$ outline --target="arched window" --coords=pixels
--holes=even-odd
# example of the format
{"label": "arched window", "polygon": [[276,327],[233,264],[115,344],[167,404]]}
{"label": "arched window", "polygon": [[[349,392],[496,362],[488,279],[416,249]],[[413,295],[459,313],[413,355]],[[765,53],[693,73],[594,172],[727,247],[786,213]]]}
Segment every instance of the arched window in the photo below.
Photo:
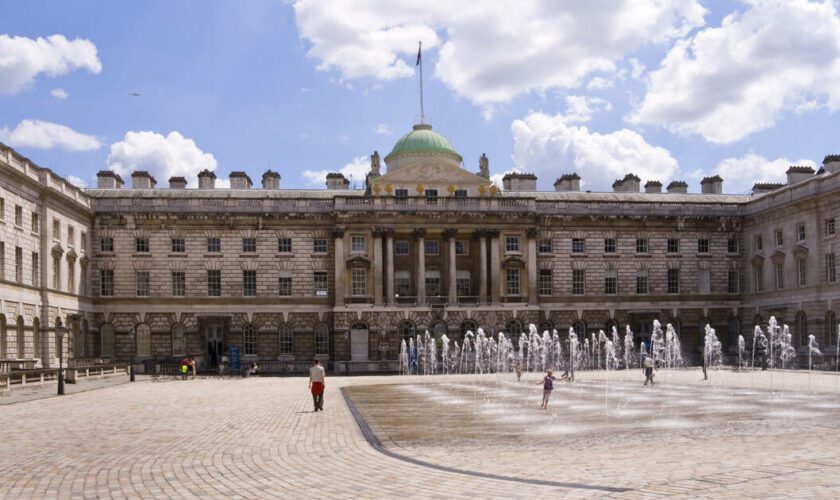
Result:
{"label": "arched window", "polygon": [[523,330],[522,324],[519,320],[511,319],[506,323],[505,328],[505,336],[510,339],[519,338]]}
{"label": "arched window", "polygon": [[184,328],[183,324],[179,323],[172,326],[172,337],[171,341],[172,347],[172,356],[178,356],[186,354],[186,345],[184,335]]}
{"label": "arched window", "polygon": [[739,337],[741,335],[740,320],[737,318],[731,318],[729,321],[729,345],[737,349],[738,345]]}
{"label": "arched window", "polygon": [[40,336],[41,335],[39,323],[39,319],[34,317],[32,330],[33,334],[33,357],[38,358],[43,358],[42,348]]}
{"label": "arched window", "polygon": [[293,355],[294,334],[292,326],[287,323],[284,324],[279,327],[279,353],[282,355]]}
{"label": "arched window", "polygon": [[416,333],[416,326],[412,321],[408,320],[404,320],[399,324],[398,329],[398,333],[401,339],[405,341],[407,345],[409,343],[409,339],[415,337]]}
{"label": "arched window", "polygon": [[361,321],[357,321],[351,326],[350,337],[350,352],[352,361],[367,361],[369,354],[369,333],[367,324]]}
{"label": "arched window", "polygon": [[826,314],[825,327],[825,345],[837,346],[838,335],[840,335],[840,332],[838,332],[838,326],[836,314],[832,311],[830,311]]}
{"label": "arched window", "polygon": [[803,311],[797,312],[796,321],[796,327],[797,329],[796,334],[799,339],[799,347],[807,347],[809,344],[807,319],[806,315]]}
{"label": "arched window", "polygon": [[572,327],[580,342],[583,342],[583,340],[585,333],[586,328],[584,322],[580,321],[576,321],[572,326]]}
{"label": "arched window", "polygon": [[243,334],[244,354],[247,355],[257,355],[257,333],[256,329],[253,324],[250,323],[244,326]]}
{"label": "arched window", "polygon": [[115,334],[113,325],[109,323],[105,323],[100,326],[100,333],[101,349],[100,347],[101,356],[105,358],[113,358],[115,354],[114,352],[115,346]]}
{"label": "arched window", "polygon": [[553,333],[554,328],[554,324],[553,322],[549,320],[544,320],[546,321],[543,321],[539,329],[540,333],[547,331],[551,334],[552,333]]}
{"label": "arched window", "polygon": [[151,357],[151,330],[149,325],[145,323],[142,323],[136,326],[136,358],[147,358]]}
{"label": "arched window", "polygon": [[17,359],[26,359],[25,339],[24,319],[20,315],[17,320]]}
{"label": "arched window", "polygon": [[478,326],[474,320],[468,319],[462,322],[460,326],[460,332],[463,339],[468,331],[474,334],[477,332]]}
{"label": "arched window", "polygon": [[329,327],[324,323],[315,324],[314,331],[314,338],[315,354],[316,356],[329,354]]}
{"label": "arched window", "polygon": [[0,315],[0,358],[5,359],[7,358],[7,339],[6,328],[7,330],[6,318],[4,315]]}

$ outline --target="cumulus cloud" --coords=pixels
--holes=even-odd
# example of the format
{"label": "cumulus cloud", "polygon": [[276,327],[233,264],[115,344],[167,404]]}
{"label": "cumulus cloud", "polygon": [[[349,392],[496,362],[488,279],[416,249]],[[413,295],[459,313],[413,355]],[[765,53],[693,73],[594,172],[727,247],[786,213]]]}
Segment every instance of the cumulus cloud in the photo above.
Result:
{"label": "cumulus cloud", "polygon": [[570,95],[565,98],[567,110],[563,120],[567,123],[580,123],[589,121],[595,112],[604,111],[609,111],[613,108],[610,103],[603,99],[584,96]]}
{"label": "cumulus cloud", "polygon": [[[367,174],[370,170],[370,161],[369,157],[364,155],[355,157],[336,172],[343,174],[347,179],[351,180],[351,187],[353,187],[353,183],[362,184]],[[326,180],[326,175],[337,170],[314,170],[308,169],[301,172],[302,175],[311,186],[324,187]]]}
{"label": "cumulus cloud", "polygon": [[748,153],[740,157],[723,159],[713,170],[724,179],[724,183],[727,192],[741,193],[748,192],[755,182],[786,182],[786,170],[792,165],[816,166],[815,162],[805,159],[800,159],[796,161],[792,161],[785,158],[770,160],[754,153]]}
{"label": "cumulus cloud", "polygon": [[50,91],[51,96],[58,100],[63,100],[67,98],[68,96],[67,92],[64,89],[60,88],[56,88]]}
{"label": "cumulus cloud", "polygon": [[418,39],[424,43],[424,61],[428,61],[426,48],[438,51],[434,74],[456,93],[481,106],[506,102],[523,93],[558,88],[576,87],[593,72],[613,72],[618,60],[639,47],[680,37],[704,23],[705,10],[698,0],[598,0],[594,2],[560,2],[549,0],[505,0],[492,3],[430,0],[420,3],[409,0],[376,0],[354,4],[351,9],[341,0],[298,0],[294,5],[299,35],[310,43],[309,56],[319,60],[318,69],[338,71],[342,79],[370,78],[384,80],[413,76]]}
{"label": "cumulus cloud", "polygon": [[677,171],[678,163],[668,150],[650,144],[636,131],[623,129],[607,134],[591,132],[584,126],[571,125],[563,115],[550,115],[532,111],[523,119],[514,120],[511,127],[514,143],[513,161],[518,170],[536,173],[543,188],[550,186],[556,177],[564,173],[577,172],[592,190],[611,191],[612,182],[632,172],[645,180],[659,180],[665,182]]}
{"label": "cumulus cloud", "polygon": [[[186,138],[179,132],[173,131],[166,136],[150,131],[141,131],[137,132],[127,132],[122,140],[111,145],[109,154],[106,160],[107,167],[124,178],[128,178],[134,170],[147,170],[161,183],[166,183],[171,176],[181,176],[186,178],[190,187],[197,187],[197,174],[204,169],[214,171],[218,164],[213,155],[202,151],[193,140]],[[217,178],[216,185],[222,187],[223,181]]]}
{"label": "cumulus cloud", "polygon": [[0,34],[0,94],[15,94],[31,86],[37,77],[42,73],[52,77],[60,76],[82,68],[97,75],[101,70],[101,63],[97,54],[97,48],[90,40],[77,38],[69,41],[62,35],[55,35],[33,39],[18,36],[12,37]]}
{"label": "cumulus cloud", "polygon": [[[645,99],[628,118],[633,122],[661,125],[678,134],[696,134],[713,143],[731,143],[773,126],[783,112],[824,106],[832,110],[840,109],[840,21],[832,1],[812,2],[805,0],[752,0],[744,13],[734,13],[723,19],[720,27],[707,28],[675,44],[663,60],[659,68],[652,72]],[[825,97],[818,106],[814,96]]]}
{"label": "cumulus cloud", "polygon": [[80,188],[84,188],[88,187],[88,181],[80,177],[73,175],[68,175],[65,177],[67,181],[75,186]]}
{"label": "cumulus cloud", "polygon": [[375,130],[374,130],[376,134],[383,135],[391,135],[392,132],[389,125],[387,124],[381,123],[376,126]]}
{"label": "cumulus cloud", "polygon": [[55,149],[61,149],[69,151],[86,151],[99,149],[102,144],[96,137],[78,132],[64,125],[38,120],[22,120],[14,129],[0,128],[0,140],[16,148]]}

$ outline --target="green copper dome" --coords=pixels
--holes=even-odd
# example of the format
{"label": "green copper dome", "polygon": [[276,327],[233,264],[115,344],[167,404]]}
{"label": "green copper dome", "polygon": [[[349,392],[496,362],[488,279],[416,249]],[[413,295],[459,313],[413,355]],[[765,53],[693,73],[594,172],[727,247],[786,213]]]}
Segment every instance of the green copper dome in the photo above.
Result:
{"label": "green copper dome", "polygon": [[390,153],[385,158],[385,162],[389,161],[389,159],[408,154],[414,154],[435,153],[448,155],[455,158],[458,162],[462,161],[462,157],[458,154],[448,140],[438,133],[433,131],[431,125],[425,124],[420,124],[414,126],[412,131],[400,138],[395,145]]}

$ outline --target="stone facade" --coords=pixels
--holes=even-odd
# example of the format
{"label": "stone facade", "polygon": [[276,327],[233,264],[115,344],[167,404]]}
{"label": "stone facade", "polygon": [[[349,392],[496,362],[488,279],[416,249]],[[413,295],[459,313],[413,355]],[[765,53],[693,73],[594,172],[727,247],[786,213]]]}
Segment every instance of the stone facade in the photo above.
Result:
{"label": "stone facade", "polygon": [[[247,179],[236,189],[217,189],[208,181],[201,189],[157,188],[147,182],[129,190],[113,173],[103,172],[99,188],[80,190],[4,146],[0,150],[0,197],[3,201],[0,241],[4,246],[0,304],[1,359],[38,359],[47,366],[56,363],[56,320],[70,328],[67,348],[70,358],[169,359],[194,355],[204,366],[216,365],[231,346],[240,346],[245,360],[307,361],[316,356],[329,361],[396,359],[403,336],[428,330],[461,341],[464,330],[517,333],[533,323],[541,329],[592,331],[629,325],[641,340],[649,337],[653,318],[674,324],[690,352],[699,346],[702,327],[709,322],[727,347],[736,347],[739,333],[750,339],[753,326],[775,315],[803,339],[813,333],[822,345],[834,345],[840,287],[831,269],[838,241],[835,224],[840,221],[840,175],[828,156],[826,167],[816,174],[795,176],[793,183],[754,195],[723,195],[719,177],[704,195],[654,189],[639,193],[641,180],[629,174],[612,193],[580,193],[578,183],[558,180],[556,192],[534,191],[535,178],[500,191],[483,175],[470,173],[453,164],[451,151],[438,158],[435,151],[399,153],[400,168],[381,175],[376,153],[365,191],[349,190],[342,181],[322,190],[283,190],[274,182],[255,189]],[[39,226],[32,230],[32,214],[38,214]],[[23,260],[16,266],[16,248]]]}

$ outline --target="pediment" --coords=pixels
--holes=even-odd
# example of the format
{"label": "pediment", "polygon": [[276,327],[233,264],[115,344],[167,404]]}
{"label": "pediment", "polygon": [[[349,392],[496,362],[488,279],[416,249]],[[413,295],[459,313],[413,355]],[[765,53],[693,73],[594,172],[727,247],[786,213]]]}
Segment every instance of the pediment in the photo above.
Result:
{"label": "pediment", "polygon": [[467,171],[459,167],[443,163],[434,159],[430,159],[395,171],[386,173],[376,181],[381,184],[415,184],[419,183],[430,184],[453,184],[461,186],[471,185],[476,186],[489,184],[489,180]]}

